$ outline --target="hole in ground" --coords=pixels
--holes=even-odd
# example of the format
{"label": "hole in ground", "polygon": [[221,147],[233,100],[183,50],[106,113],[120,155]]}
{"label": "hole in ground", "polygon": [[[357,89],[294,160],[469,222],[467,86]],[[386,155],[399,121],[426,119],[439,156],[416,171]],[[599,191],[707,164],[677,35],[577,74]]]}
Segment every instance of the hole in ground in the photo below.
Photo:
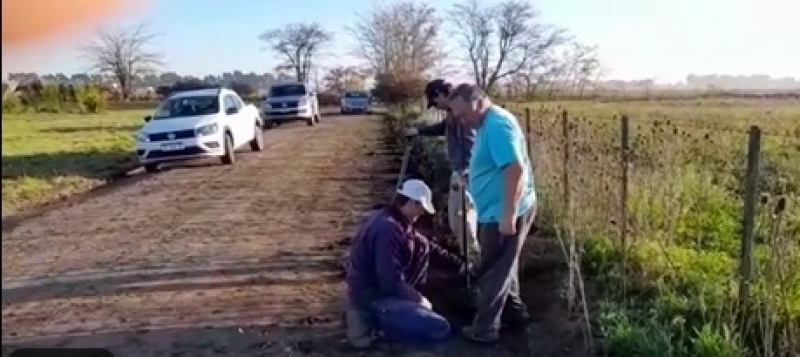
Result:
{"label": "hole in ground", "polygon": [[[528,240],[522,259],[520,271],[520,282],[522,299],[528,309],[532,319],[531,331],[525,338],[530,340],[533,349],[546,356],[585,356],[587,349],[584,345],[581,333],[581,321],[568,313],[561,295],[562,286],[566,276],[566,263],[557,242],[553,239],[540,237],[535,229]],[[427,281],[421,292],[432,302],[436,311],[449,320],[455,328],[471,323],[475,310],[467,293],[466,278],[432,263]],[[437,239],[445,249],[460,255],[454,239]]]}

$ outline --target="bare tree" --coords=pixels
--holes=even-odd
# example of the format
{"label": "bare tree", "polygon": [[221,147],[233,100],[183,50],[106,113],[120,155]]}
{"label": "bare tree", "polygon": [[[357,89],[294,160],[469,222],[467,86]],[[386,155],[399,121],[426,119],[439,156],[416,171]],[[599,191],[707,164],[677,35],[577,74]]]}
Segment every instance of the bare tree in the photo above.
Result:
{"label": "bare tree", "polygon": [[404,1],[380,6],[368,13],[361,16],[357,23],[349,29],[356,41],[356,54],[364,60],[375,76],[374,96],[384,103],[404,108],[420,98],[427,77],[444,68],[440,60],[442,48],[438,37],[441,22],[434,9],[428,5],[410,1]]}
{"label": "bare tree", "polygon": [[122,98],[127,100],[130,96],[134,79],[142,75],[151,74],[163,66],[163,53],[152,49],[154,39],[158,36],[150,30],[146,24],[139,24],[131,27],[121,27],[99,30],[95,38],[82,47],[82,53],[89,61],[92,69],[104,75],[108,75],[114,79],[118,85]]}
{"label": "bare tree", "polygon": [[367,63],[376,74],[382,74],[400,71],[423,73],[433,71],[439,65],[440,45],[438,38],[440,26],[440,21],[434,9],[428,5],[409,1],[393,3],[375,9],[371,12],[361,16],[358,22],[354,26],[349,28],[357,43],[356,53]]}
{"label": "bare tree", "polygon": [[333,33],[322,28],[318,23],[313,22],[311,23],[296,23],[287,25],[279,28],[266,31],[259,36],[260,40],[267,44],[268,49],[273,51],[283,58],[284,62],[277,66],[276,70],[293,70],[298,81],[305,81],[309,80],[315,59],[319,56],[323,47],[333,40]]}
{"label": "bare tree", "polygon": [[517,74],[534,65],[534,62],[543,60],[545,54],[553,48],[562,44],[567,40],[564,29],[541,23],[539,19],[539,14],[529,1],[521,0],[505,0],[497,4],[489,6],[483,5],[477,0],[467,0],[463,3],[457,4],[449,11],[449,18],[454,27],[460,43],[464,49],[476,84],[490,91],[501,79]]}
{"label": "bare tree", "polygon": [[597,48],[594,46],[589,46],[573,41],[563,54],[567,82],[567,92],[572,95],[583,96],[586,87],[596,76],[599,72],[600,64],[597,54]]}
{"label": "bare tree", "polygon": [[363,89],[366,75],[363,71],[356,67],[352,66],[338,66],[329,70],[323,78],[324,85],[325,89],[339,96],[347,90],[354,89]]}
{"label": "bare tree", "polygon": [[517,73],[509,76],[514,84],[518,95],[520,95],[526,100],[530,100],[534,99],[540,89],[553,81],[564,65],[550,50],[535,61],[531,61]]}

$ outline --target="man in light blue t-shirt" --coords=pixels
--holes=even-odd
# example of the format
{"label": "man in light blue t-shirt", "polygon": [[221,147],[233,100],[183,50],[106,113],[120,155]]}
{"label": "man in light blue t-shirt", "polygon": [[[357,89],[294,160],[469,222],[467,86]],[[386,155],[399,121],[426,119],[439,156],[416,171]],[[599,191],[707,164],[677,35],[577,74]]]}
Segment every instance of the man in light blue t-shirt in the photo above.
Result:
{"label": "man in light blue t-shirt", "polygon": [[478,217],[478,239],[480,247],[480,261],[470,270],[478,280],[479,297],[477,303],[477,312],[472,324],[463,330],[465,337],[475,342],[492,343],[498,341],[501,325],[512,327],[525,325],[529,319],[527,310],[520,297],[518,270],[519,256],[534,219],[536,203],[533,174],[527,151],[526,139],[516,117],[504,109],[492,103],[483,90],[473,85],[461,84],[451,92],[451,110],[467,124],[476,128],[476,135],[469,167],[468,186],[476,206]]}

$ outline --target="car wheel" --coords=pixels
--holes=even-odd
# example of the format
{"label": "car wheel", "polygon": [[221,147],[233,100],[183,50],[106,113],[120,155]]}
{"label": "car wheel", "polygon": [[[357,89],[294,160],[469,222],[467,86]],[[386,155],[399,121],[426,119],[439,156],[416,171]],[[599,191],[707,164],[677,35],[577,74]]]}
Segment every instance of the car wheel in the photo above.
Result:
{"label": "car wheel", "polygon": [[264,124],[264,129],[271,129],[275,127],[276,126],[274,122],[268,121],[267,120]]}
{"label": "car wheel", "polygon": [[231,134],[227,133],[226,132],[224,142],[224,153],[221,158],[221,162],[226,165],[234,164],[236,158],[235,157],[235,151],[233,141]]}
{"label": "car wheel", "polygon": [[318,113],[314,116],[316,123],[320,123],[321,119],[321,115],[322,114]]}
{"label": "car wheel", "polygon": [[307,119],[306,122],[308,126],[313,126],[315,124],[315,120],[313,116],[312,117]]}
{"label": "car wheel", "polygon": [[341,115],[345,115],[346,113],[347,112],[343,109],[340,109],[340,113]]}
{"label": "car wheel", "polygon": [[250,145],[252,151],[262,151],[264,148],[264,138],[263,136],[264,134],[261,128],[257,125],[256,125],[254,129],[254,138],[251,140]]}
{"label": "car wheel", "polygon": [[146,172],[149,173],[155,173],[159,171],[160,165],[157,163],[149,163],[143,165]]}

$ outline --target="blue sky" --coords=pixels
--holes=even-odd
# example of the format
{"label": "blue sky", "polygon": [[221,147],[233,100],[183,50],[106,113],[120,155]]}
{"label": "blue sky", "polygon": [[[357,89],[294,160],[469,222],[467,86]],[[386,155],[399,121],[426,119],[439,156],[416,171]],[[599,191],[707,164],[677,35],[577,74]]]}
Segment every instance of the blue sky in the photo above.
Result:
{"label": "blue sky", "polygon": [[[653,78],[660,81],[679,81],[690,73],[760,74],[800,77],[800,19],[800,0],[677,0],[665,1],[641,0],[536,0],[545,21],[567,28],[582,42],[599,46],[607,78],[624,79]],[[184,74],[201,75],[235,70],[269,72],[277,62],[256,38],[264,30],[292,22],[316,21],[336,33],[336,41],[329,51],[337,55],[322,59],[323,65],[330,66],[352,62],[346,55],[353,46],[345,27],[356,20],[357,15],[386,0],[306,0],[284,1],[249,0],[154,0],[139,9],[105,22],[109,24],[145,21],[161,35],[157,44],[166,50],[167,69]],[[3,71],[78,72],[86,69],[75,48],[92,33],[91,28],[33,47],[3,52]],[[447,9],[455,0],[438,0],[433,2],[438,9]],[[490,4],[497,0],[481,0]]]}

